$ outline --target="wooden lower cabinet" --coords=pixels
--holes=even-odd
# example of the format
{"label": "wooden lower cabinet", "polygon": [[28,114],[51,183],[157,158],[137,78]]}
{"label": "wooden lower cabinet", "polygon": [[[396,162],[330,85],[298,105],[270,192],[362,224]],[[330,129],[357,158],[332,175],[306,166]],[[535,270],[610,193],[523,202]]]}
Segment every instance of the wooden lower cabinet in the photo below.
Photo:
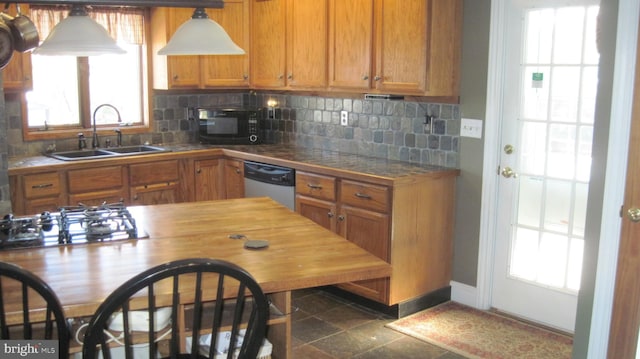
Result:
{"label": "wooden lower cabinet", "polygon": [[195,180],[194,191],[195,201],[201,201],[221,199],[225,197],[223,182],[223,165],[224,160],[216,158],[217,159],[210,159],[196,160],[194,163],[194,176]]}
{"label": "wooden lower cabinet", "polygon": [[12,205],[12,210],[15,215],[30,215],[40,213],[44,211],[55,211],[58,207],[66,202],[65,194],[66,190],[65,186],[64,177],[61,173],[55,171],[19,176],[11,176],[9,179],[11,191]]}
{"label": "wooden lower cabinet", "polygon": [[224,198],[230,199],[235,198],[244,198],[244,161],[237,159],[224,159],[224,180],[225,192],[226,196]]}
{"label": "wooden lower cabinet", "polygon": [[106,166],[102,167],[73,170],[68,171],[67,176],[68,186],[68,205],[75,205],[83,204],[89,206],[93,206],[108,203],[124,202],[128,196],[127,194],[128,184],[128,174],[126,166]]}
{"label": "wooden lower cabinet", "polygon": [[182,202],[182,196],[179,172],[180,167],[179,160],[168,160],[166,161],[158,161],[146,163],[135,164],[129,165],[130,177],[130,202],[134,205],[143,205],[162,204]]}
{"label": "wooden lower cabinet", "polygon": [[455,176],[421,176],[385,185],[302,171],[296,171],[296,212],[335,232],[393,265],[393,273],[390,278],[344,283],[337,287],[389,306],[419,298],[439,289],[448,287],[451,279]]}

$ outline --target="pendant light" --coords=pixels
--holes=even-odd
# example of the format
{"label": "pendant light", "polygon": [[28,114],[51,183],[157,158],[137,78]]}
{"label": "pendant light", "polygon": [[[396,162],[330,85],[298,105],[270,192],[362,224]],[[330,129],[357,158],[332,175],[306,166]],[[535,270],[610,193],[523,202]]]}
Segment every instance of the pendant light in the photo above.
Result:
{"label": "pendant light", "polygon": [[200,7],[195,9],[191,19],[180,26],[165,47],[158,51],[158,55],[241,55],[246,54],[244,50],[235,44],[223,28],[217,23],[209,18],[204,9]]}
{"label": "pendant light", "polygon": [[64,19],[53,28],[48,36],[40,46],[33,51],[34,54],[43,55],[90,56],[108,54],[123,54],[127,52],[119,47],[113,38],[111,38],[106,29],[88,16],[84,6],[80,5],[73,5],[68,17]]}

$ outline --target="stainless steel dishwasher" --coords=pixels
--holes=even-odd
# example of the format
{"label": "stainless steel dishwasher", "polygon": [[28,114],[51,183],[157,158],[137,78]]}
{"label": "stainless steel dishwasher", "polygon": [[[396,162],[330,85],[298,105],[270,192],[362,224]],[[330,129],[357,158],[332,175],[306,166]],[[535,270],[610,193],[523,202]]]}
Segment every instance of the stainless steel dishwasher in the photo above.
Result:
{"label": "stainless steel dishwasher", "polygon": [[249,161],[244,161],[244,179],[245,197],[263,197],[267,196],[293,210],[295,210],[295,169],[284,167]]}

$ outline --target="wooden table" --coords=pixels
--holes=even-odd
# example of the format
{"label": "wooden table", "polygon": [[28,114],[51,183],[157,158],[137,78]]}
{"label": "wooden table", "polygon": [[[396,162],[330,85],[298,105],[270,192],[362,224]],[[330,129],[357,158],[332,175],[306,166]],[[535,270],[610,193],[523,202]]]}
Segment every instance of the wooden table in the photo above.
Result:
{"label": "wooden table", "polygon": [[[160,264],[183,258],[204,257],[228,260],[246,269],[272,298],[273,303],[286,315],[270,322],[269,339],[273,344],[273,358],[291,358],[291,324],[290,311],[292,290],[388,276],[392,273],[390,265],[341,237],[268,198],[265,197],[136,207],[129,208],[136,219],[138,227],[150,236],[146,239],[5,251],[0,251],[0,260],[17,264],[35,273],[54,289],[64,307],[67,318],[91,316],[99,304],[122,283],[141,271]],[[249,250],[244,248],[244,241],[228,238],[232,234],[244,234],[247,238],[268,240],[270,245],[267,249]]]}

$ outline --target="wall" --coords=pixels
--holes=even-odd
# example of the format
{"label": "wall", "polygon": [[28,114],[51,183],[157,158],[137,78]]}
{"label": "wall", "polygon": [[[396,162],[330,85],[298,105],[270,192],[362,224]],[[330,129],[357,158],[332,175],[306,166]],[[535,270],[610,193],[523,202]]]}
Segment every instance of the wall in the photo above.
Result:
{"label": "wall", "polygon": [[[275,117],[265,121],[267,143],[294,143],[301,146],[358,154],[407,162],[429,164],[455,168],[458,164],[460,117],[458,105],[405,101],[371,100],[262,93],[206,94],[170,94],[159,92],[154,97],[153,115],[154,119],[154,133],[123,136],[124,145],[140,144],[146,141],[157,144],[197,143],[197,123],[188,119],[187,108],[197,106],[236,105],[265,106],[268,100],[276,100]],[[57,151],[76,149],[78,143],[76,138],[52,141],[22,142],[21,110],[19,101],[9,101],[7,113],[16,121],[9,121],[9,156],[40,155],[48,146],[55,144]],[[424,122],[426,114],[435,116],[432,133],[426,133]],[[349,112],[349,126],[340,126],[340,113],[343,109]]]}
{"label": "wall", "polygon": [[[456,196],[456,228],[455,226],[453,280],[462,283],[476,287],[477,275],[482,185],[484,140],[480,139],[461,137],[460,142],[460,166],[461,174],[457,181]],[[489,38],[491,0],[473,0],[464,2],[464,11],[463,44],[461,62],[461,98],[460,105],[462,117],[485,120]]]}

